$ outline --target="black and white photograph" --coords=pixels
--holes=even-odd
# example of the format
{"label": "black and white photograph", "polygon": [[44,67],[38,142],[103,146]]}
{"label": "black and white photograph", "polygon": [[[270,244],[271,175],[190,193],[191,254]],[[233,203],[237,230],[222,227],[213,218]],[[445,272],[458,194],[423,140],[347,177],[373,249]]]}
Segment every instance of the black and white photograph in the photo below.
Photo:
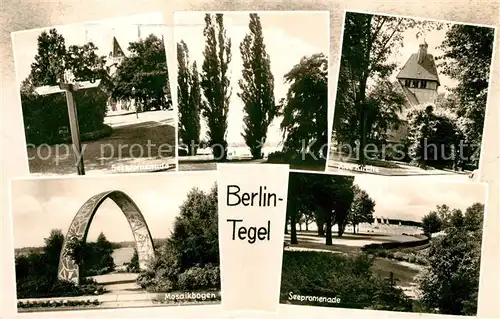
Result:
{"label": "black and white photograph", "polygon": [[216,172],[186,172],[184,173],[138,174],[131,175],[16,179],[11,182],[11,191],[15,260],[15,274],[18,312],[73,311],[79,310],[173,306],[187,306],[221,304]]}
{"label": "black and white photograph", "polygon": [[331,144],[327,171],[332,173],[373,174],[390,176],[449,175],[462,175],[465,180],[477,173],[479,166],[495,34],[493,27],[379,14],[345,11]]}
{"label": "black and white photograph", "polygon": [[487,194],[487,183],[439,181],[439,177],[390,177],[371,175],[350,176],[314,173],[291,172],[289,178],[287,211],[280,294],[280,303],[311,306],[473,316],[477,315],[483,227]]}
{"label": "black and white photograph", "polygon": [[272,11],[254,12],[237,11],[233,12],[175,12],[174,40],[176,44],[176,104],[178,111],[178,148],[179,170],[214,170],[219,162],[290,164],[292,168],[301,170],[324,171],[328,149],[328,105],[329,13],[325,11]]}
{"label": "black and white photograph", "polygon": [[26,142],[26,154],[30,173],[39,176],[102,174],[169,171],[176,170],[175,114],[172,104],[166,56],[165,29],[162,14],[152,13],[124,17],[107,20],[21,31],[12,34],[13,51],[22,109]]}

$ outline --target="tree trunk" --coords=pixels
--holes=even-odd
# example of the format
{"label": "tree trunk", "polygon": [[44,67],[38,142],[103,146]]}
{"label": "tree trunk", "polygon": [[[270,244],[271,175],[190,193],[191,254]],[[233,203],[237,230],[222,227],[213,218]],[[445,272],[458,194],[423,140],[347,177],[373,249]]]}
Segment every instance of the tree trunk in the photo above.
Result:
{"label": "tree trunk", "polygon": [[326,236],[325,245],[332,245],[332,223],[331,218],[327,218],[326,225]]}
{"label": "tree trunk", "polygon": [[357,225],[353,224],[353,234],[356,234],[356,226]]}
{"label": "tree trunk", "polygon": [[298,244],[297,236],[296,225],[296,221],[294,215],[290,216],[291,235],[290,245],[291,244]]}
{"label": "tree trunk", "polygon": [[338,237],[342,237],[343,234],[345,230],[345,223],[343,221],[339,221],[337,225],[338,225]]}
{"label": "tree trunk", "polygon": [[305,230],[307,233],[308,229],[308,225],[309,225],[307,221],[305,224]]}
{"label": "tree trunk", "polygon": [[299,224],[299,231],[302,231],[302,224],[299,220],[298,226]]}
{"label": "tree trunk", "polygon": [[285,222],[285,227],[284,232],[285,234],[289,234],[288,227],[288,222],[289,220],[288,219],[290,218],[286,217]]}
{"label": "tree trunk", "polygon": [[367,79],[363,78],[360,82],[359,97],[357,102],[360,113],[359,134],[359,147],[358,156],[360,165],[365,165],[366,161],[365,160],[366,134],[367,136],[366,127],[367,120],[366,115],[366,107],[365,103],[366,85]]}
{"label": "tree trunk", "polygon": [[317,232],[318,236],[324,237],[323,236],[325,235],[324,228],[324,223],[322,222],[318,222],[318,221],[316,222],[317,226]]}

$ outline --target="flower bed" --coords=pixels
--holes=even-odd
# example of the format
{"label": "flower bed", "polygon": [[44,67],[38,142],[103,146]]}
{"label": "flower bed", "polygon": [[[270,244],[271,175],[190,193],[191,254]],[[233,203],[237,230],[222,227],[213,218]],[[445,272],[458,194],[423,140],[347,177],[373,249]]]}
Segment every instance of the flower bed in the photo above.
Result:
{"label": "flower bed", "polygon": [[18,301],[17,306],[19,309],[40,308],[52,308],[75,307],[79,307],[98,306],[102,303],[97,300],[98,299],[92,300],[89,299],[85,300],[57,300],[35,301]]}

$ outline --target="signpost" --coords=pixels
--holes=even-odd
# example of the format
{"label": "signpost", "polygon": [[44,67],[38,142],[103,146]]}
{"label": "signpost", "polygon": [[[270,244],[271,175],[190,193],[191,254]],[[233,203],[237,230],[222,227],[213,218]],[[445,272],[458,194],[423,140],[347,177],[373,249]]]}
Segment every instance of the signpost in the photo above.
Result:
{"label": "signpost", "polygon": [[76,166],[78,175],[85,175],[83,156],[81,145],[79,128],[77,110],[74,92],[78,90],[93,88],[98,87],[101,80],[77,82],[71,71],[65,71],[59,82],[59,86],[44,86],[36,88],[35,92],[40,95],[45,95],[63,92],[65,92],[66,96],[70,128]]}

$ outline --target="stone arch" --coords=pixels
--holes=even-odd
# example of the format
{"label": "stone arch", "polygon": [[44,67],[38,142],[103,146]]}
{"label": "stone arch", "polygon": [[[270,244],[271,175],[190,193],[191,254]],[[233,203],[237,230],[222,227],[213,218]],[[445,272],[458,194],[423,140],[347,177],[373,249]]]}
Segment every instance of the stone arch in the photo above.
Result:
{"label": "stone arch", "polygon": [[79,267],[72,259],[69,254],[68,242],[74,238],[85,241],[93,218],[99,207],[105,200],[109,198],[114,201],[126,217],[134,236],[138,255],[140,269],[146,269],[149,261],[153,259],[155,255],[153,241],[149,229],[143,216],[138,207],[128,195],[121,191],[114,190],[100,193],[91,197],[80,208],[73,219],[68,230],[61,250],[58,271],[58,278],[62,280],[71,281],[79,284]]}

